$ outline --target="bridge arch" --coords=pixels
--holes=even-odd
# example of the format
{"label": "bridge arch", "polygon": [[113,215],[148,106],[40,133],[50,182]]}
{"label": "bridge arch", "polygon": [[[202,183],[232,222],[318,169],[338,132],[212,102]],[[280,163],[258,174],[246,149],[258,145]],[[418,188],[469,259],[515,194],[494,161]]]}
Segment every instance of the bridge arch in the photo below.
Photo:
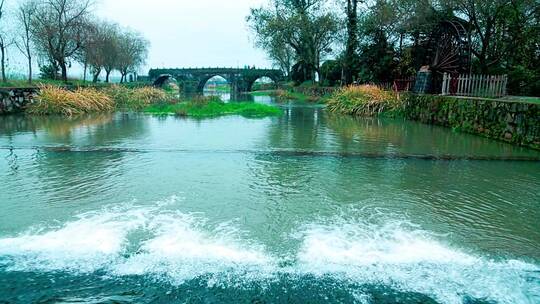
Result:
{"label": "bridge arch", "polygon": [[277,86],[278,82],[278,79],[272,75],[262,75],[256,78],[255,77],[251,79],[248,81],[247,90],[249,92],[253,91],[254,87],[257,82],[270,84],[271,83],[275,85],[273,86]]}
{"label": "bridge arch", "polygon": [[153,83],[153,86],[156,87],[161,87],[170,80],[174,80],[174,79],[173,75],[169,74],[163,74],[159,76],[158,76]]}
{"label": "bridge arch", "polygon": [[225,78],[231,87],[231,94],[251,91],[256,80],[262,77],[268,77],[276,83],[285,78],[282,71],[273,69],[238,68],[177,68],[175,69],[151,69],[149,72],[149,77],[154,80],[156,85],[166,82],[160,77],[167,75],[172,75],[178,82],[179,86],[184,94],[202,93],[206,82],[213,77],[218,76]]}
{"label": "bridge arch", "polygon": [[212,79],[217,78],[221,78],[225,80],[230,87],[231,83],[230,78],[226,76],[228,75],[214,74],[209,74],[202,77],[200,78],[197,85],[197,93],[203,93],[206,86],[208,82]]}

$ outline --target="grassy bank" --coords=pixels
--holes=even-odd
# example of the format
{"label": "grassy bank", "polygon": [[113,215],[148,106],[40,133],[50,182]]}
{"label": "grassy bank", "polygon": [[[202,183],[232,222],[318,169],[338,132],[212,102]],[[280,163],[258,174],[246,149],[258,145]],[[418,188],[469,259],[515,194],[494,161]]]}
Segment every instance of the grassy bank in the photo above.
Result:
{"label": "grassy bank", "polygon": [[145,87],[132,89],[116,85],[103,89],[103,92],[109,96],[114,100],[116,109],[123,110],[142,110],[147,107],[154,104],[173,101],[173,97],[171,94],[163,90],[150,87]]}
{"label": "grassy bank", "polygon": [[37,115],[53,115],[53,114],[70,116],[89,113],[110,112],[116,110],[141,110],[153,104],[170,101],[171,97],[162,90],[150,87],[146,87],[131,89],[120,86],[111,86],[102,89],[90,88],[79,88],[75,90],[69,90],[56,86],[44,86],[40,88],[39,93],[35,101],[26,109],[27,113]]}
{"label": "grassy bank", "polygon": [[103,92],[97,91],[96,89],[82,88],[72,91],[53,86],[48,86],[41,89],[36,101],[27,108],[27,114],[43,115],[56,114],[70,116],[88,113],[103,112],[109,112],[115,109],[115,105],[114,100],[109,96]]}
{"label": "grassy bank", "polygon": [[191,100],[175,103],[163,103],[151,105],[144,110],[145,113],[160,115],[174,115],[198,118],[205,118],[229,115],[237,115],[252,118],[280,115],[282,111],[277,107],[261,104],[246,102],[233,102],[225,103],[214,97],[200,97]]}
{"label": "grassy bank", "polygon": [[391,117],[402,116],[404,103],[393,93],[382,89],[376,86],[368,85],[363,85],[361,86],[354,86],[343,88],[331,95],[328,99],[327,103],[329,111],[336,113],[363,116],[387,116]]}
{"label": "grassy bank", "polygon": [[259,117],[272,116],[281,114],[281,110],[277,107],[249,102],[236,102],[224,103],[217,97],[197,97],[187,100],[180,100],[177,95],[168,92],[164,90],[148,87],[130,89],[122,86],[111,86],[99,89],[93,88],[78,88],[74,90],[70,90],[56,86],[45,86],[40,88],[39,93],[34,102],[26,108],[27,113],[37,115],[57,115],[72,116],[82,114],[112,112],[116,110],[125,111],[139,111],[151,114],[163,115],[168,114],[201,118],[228,115],[240,115],[246,117]]}
{"label": "grassy bank", "polygon": [[77,86],[85,86],[96,85],[91,82],[80,80],[70,80],[66,83],[60,80],[36,79],[30,83],[26,80],[10,80],[6,82],[0,82],[0,88],[10,88],[14,87],[19,88],[28,88],[46,86],[58,86],[60,87],[68,85]]}

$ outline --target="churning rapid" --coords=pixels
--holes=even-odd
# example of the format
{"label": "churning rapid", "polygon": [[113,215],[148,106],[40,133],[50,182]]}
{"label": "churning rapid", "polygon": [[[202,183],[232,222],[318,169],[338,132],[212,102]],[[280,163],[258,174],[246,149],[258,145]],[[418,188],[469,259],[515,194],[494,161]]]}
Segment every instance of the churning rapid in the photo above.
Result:
{"label": "churning rapid", "polygon": [[98,273],[106,280],[114,280],[137,275],[143,280],[151,279],[157,283],[178,286],[202,279],[209,286],[252,288],[254,284],[262,289],[281,280],[300,285],[302,280],[324,281],[329,280],[348,289],[351,297],[361,303],[368,303],[373,296],[367,285],[403,293],[421,294],[444,303],[462,303],[465,297],[507,303],[527,303],[540,300],[539,293],[540,267],[515,260],[493,260],[473,255],[445,246],[427,233],[403,222],[374,223],[369,220],[350,221],[338,218],[299,226],[297,231],[283,237],[298,243],[284,252],[272,253],[264,246],[248,239],[233,223],[225,223],[212,227],[204,217],[168,210],[167,204],[161,203],[153,207],[139,207],[135,205],[126,205],[78,215],[75,220],[56,227],[37,227],[15,237],[0,239],[1,264],[3,271],[25,273],[40,272],[81,276]]}
{"label": "churning rapid", "polygon": [[[284,106],[285,116],[256,120],[234,117],[202,121],[128,114],[63,120],[10,117],[0,117],[0,285],[0,303],[457,303],[540,303],[540,212],[540,163],[532,161],[500,161],[509,158],[539,158],[537,153],[481,138],[408,122],[365,120],[327,116],[319,107]],[[438,161],[437,155],[453,156]]]}

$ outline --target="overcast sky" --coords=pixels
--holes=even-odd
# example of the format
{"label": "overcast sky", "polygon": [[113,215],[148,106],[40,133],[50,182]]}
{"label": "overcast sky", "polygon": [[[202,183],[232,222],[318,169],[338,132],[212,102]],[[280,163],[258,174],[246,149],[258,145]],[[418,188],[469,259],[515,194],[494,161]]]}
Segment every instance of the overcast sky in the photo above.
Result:
{"label": "overcast sky", "polygon": [[147,67],[188,67],[215,66],[232,67],[248,65],[255,65],[259,67],[270,67],[271,65],[262,51],[254,47],[245,19],[251,7],[260,7],[266,0],[228,0],[224,1],[214,0],[98,0],[94,12],[99,16],[139,31],[151,42],[151,47]]}

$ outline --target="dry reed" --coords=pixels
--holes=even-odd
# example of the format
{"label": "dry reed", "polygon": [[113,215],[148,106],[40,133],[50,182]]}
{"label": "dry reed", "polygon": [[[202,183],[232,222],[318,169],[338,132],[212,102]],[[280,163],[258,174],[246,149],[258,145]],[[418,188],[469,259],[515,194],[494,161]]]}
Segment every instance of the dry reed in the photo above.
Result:
{"label": "dry reed", "polygon": [[88,113],[103,112],[109,112],[114,110],[115,105],[113,99],[104,93],[92,88],[79,88],[73,91],[55,86],[44,86],[40,88],[40,92],[35,102],[28,107],[27,112],[33,114],[40,115],[57,114],[70,116]]}
{"label": "dry reed", "polygon": [[401,106],[401,102],[394,93],[384,90],[377,86],[371,85],[362,85],[360,86],[350,86],[341,89],[332,95],[327,101],[328,109],[332,112],[354,115],[367,116],[375,116],[385,112],[395,111],[399,110]]}

